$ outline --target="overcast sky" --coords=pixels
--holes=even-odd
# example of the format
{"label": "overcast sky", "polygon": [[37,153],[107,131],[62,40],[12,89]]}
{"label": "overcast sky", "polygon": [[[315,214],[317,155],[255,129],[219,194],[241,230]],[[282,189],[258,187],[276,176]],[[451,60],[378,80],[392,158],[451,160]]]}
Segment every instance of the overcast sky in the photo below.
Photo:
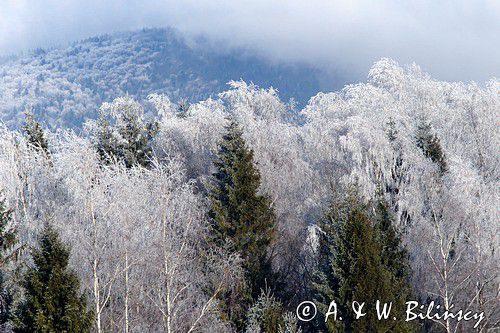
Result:
{"label": "overcast sky", "polygon": [[156,0],[0,0],[0,54],[16,53],[28,49],[58,45],[98,34],[149,27],[171,26],[190,35],[202,34],[227,47],[245,47],[276,61],[303,61],[345,73],[351,79],[364,79],[372,63],[382,57],[390,57],[401,63],[415,62],[436,78],[445,80],[484,81],[492,77],[500,77],[500,0],[467,1],[455,0],[388,1],[352,0],[345,1],[323,0],[229,0],[188,0],[184,1]]}

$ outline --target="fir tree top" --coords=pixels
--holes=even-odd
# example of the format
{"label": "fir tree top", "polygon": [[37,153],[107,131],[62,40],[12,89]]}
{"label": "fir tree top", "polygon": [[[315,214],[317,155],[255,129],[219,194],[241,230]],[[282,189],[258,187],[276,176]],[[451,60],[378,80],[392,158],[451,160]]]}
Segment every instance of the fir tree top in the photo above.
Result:
{"label": "fir tree top", "polygon": [[275,236],[275,229],[276,219],[269,199],[265,196],[258,194],[260,183],[260,175],[253,163],[253,153],[246,145],[242,135],[242,131],[234,120],[230,120],[219,146],[218,152],[214,163],[217,170],[213,175],[213,184],[209,195],[211,203],[210,215],[212,222],[212,241],[221,244],[230,243],[234,251],[239,252],[243,260],[243,267],[246,271],[245,278],[245,283],[248,287],[237,296],[240,304],[233,304],[231,300],[226,300],[230,319],[234,322],[238,329],[243,329],[245,318],[240,309],[248,307],[252,300],[258,297],[262,289],[273,284],[274,279],[268,254],[268,249]]}
{"label": "fir tree top", "polygon": [[30,110],[25,111],[25,123],[22,128],[25,134],[27,140],[30,145],[37,148],[42,150],[47,153],[48,151],[48,143],[45,137],[45,134],[41,125],[38,121],[35,120],[34,113]]}
{"label": "fir tree top", "polygon": [[33,250],[32,254],[34,266],[27,271],[24,278],[25,300],[21,305],[16,320],[15,332],[89,332],[92,324],[91,315],[86,309],[86,297],[80,294],[80,285],[76,274],[68,267],[70,252],[69,248],[60,240],[58,234],[50,225],[46,224],[39,238],[39,248]]}
{"label": "fir tree top", "polygon": [[437,164],[441,173],[445,173],[448,169],[444,152],[441,146],[440,140],[437,136],[433,131],[431,124],[425,118],[421,118],[417,126],[416,137],[416,142],[417,146],[422,150],[423,154],[433,162]]}
{"label": "fir tree top", "polygon": [[[258,249],[249,249],[248,246],[266,247],[274,237],[275,217],[269,199],[265,196],[258,194],[260,183],[260,173],[253,163],[253,151],[248,149],[242,136],[242,132],[237,123],[231,120],[220,144],[216,159],[214,161],[217,170],[213,176],[214,182],[210,196],[212,203],[212,216],[216,221],[214,228],[221,238],[231,238],[237,251],[250,251]],[[248,236],[241,237],[243,233]]]}

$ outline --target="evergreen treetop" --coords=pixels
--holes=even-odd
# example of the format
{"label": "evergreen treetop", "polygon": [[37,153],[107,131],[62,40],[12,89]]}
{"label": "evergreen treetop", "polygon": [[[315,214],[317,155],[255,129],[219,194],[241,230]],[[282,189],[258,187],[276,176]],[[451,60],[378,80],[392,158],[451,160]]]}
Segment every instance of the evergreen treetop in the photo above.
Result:
{"label": "evergreen treetop", "polygon": [[187,98],[183,98],[179,100],[177,108],[177,115],[182,118],[184,118],[188,116],[189,114],[190,105]]}
{"label": "evergreen treetop", "polygon": [[267,256],[267,250],[275,236],[275,215],[268,197],[258,194],[260,183],[260,175],[253,163],[253,152],[247,148],[242,136],[242,132],[235,121],[231,121],[220,145],[217,157],[214,162],[217,169],[213,176],[214,182],[210,196],[212,204],[213,231],[216,239],[223,241],[230,240],[235,250],[241,253],[245,261],[245,265],[252,279],[254,291],[259,295],[265,278],[262,273],[269,272],[269,267],[262,271],[269,264]]}
{"label": "evergreen treetop", "polygon": [[[213,182],[209,195],[211,203],[210,215],[212,222],[212,240],[219,244],[230,243],[235,251],[239,252],[243,260],[243,267],[246,273],[245,280],[248,290],[241,292],[236,303],[228,296],[226,302],[227,311],[231,312],[235,309],[247,309],[253,299],[257,299],[262,289],[272,285],[273,275],[268,250],[275,237],[275,231],[276,218],[269,198],[258,193],[260,185],[260,175],[253,163],[253,152],[248,149],[242,136],[242,132],[237,123],[231,120],[221,141],[214,163],[216,171],[213,175]],[[243,328],[246,314],[241,313],[229,316],[239,329]]]}
{"label": "evergreen treetop", "polygon": [[382,246],[381,255],[384,264],[397,279],[402,279],[406,281],[409,277],[410,271],[409,260],[409,256],[408,252],[402,243],[401,235],[400,233],[394,224],[394,218],[388,203],[381,192],[380,190],[376,195],[374,202],[372,203],[373,207],[375,223],[375,235]]}
{"label": "evergreen treetop", "polygon": [[[338,306],[338,312],[343,321],[335,321],[330,318],[326,324],[322,321],[318,322],[319,327],[331,332],[411,332],[414,328],[409,324],[404,322],[404,305],[409,295],[406,289],[401,288],[407,286],[408,280],[397,275],[404,275],[392,261],[393,257],[402,256],[397,238],[393,238],[392,229],[387,225],[389,221],[388,214],[385,218],[383,226],[375,227],[376,222],[369,212],[369,207],[362,201],[354,188],[349,188],[346,196],[333,201],[328,212],[319,224],[321,231],[318,270],[313,285],[316,295],[316,300],[319,305],[320,313],[326,313],[331,301],[335,300]],[[387,320],[379,320],[375,308],[377,299],[384,303],[393,302],[391,316],[395,316],[399,319],[395,322],[392,317]],[[365,302],[365,309],[370,309],[363,318],[355,320],[351,306],[353,301]]]}
{"label": "evergreen treetop", "polygon": [[416,141],[417,147],[421,149],[425,157],[429,158],[432,162],[436,163],[440,171],[443,175],[448,169],[446,158],[439,139],[435,133],[433,132],[431,124],[425,118],[419,119],[416,132]]}
{"label": "evergreen treetop", "polygon": [[41,125],[35,118],[33,111],[27,110],[25,113],[25,122],[22,129],[29,144],[34,147],[48,153],[48,143],[45,134]]}
{"label": "evergreen treetop", "polygon": [[95,144],[102,160],[108,162],[114,158],[122,162],[129,168],[135,165],[148,166],[153,153],[151,144],[158,131],[158,125],[156,121],[145,121],[144,116],[144,111],[140,105],[129,98],[129,97],[116,99],[113,103],[107,103],[102,106],[95,134]]}
{"label": "evergreen treetop", "polygon": [[42,332],[46,333],[53,332],[65,332],[72,333],[89,332],[92,324],[92,314],[86,310],[86,297],[80,294],[80,283],[75,273],[68,268],[70,251],[66,245],[60,240],[58,234],[50,225],[46,224],[39,238],[39,248],[33,250],[32,254],[34,265],[25,273],[24,280],[25,298],[20,306],[16,320],[14,332]]}

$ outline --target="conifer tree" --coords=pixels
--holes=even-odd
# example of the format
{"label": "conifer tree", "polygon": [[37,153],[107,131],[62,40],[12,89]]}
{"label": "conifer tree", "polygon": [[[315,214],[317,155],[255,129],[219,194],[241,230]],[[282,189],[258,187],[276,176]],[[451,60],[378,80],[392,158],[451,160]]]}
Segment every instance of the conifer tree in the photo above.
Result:
{"label": "conifer tree", "polygon": [[[380,254],[381,262],[384,267],[389,273],[392,290],[397,292],[397,296],[390,300],[393,304],[391,315],[397,318],[405,318],[405,303],[411,299],[410,272],[409,256],[408,252],[402,243],[401,237],[399,232],[394,225],[394,218],[387,202],[380,190],[376,195],[373,205],[375,223],[374,228],[375,237],[381,248]],[[414,324],[408,323],[398,320],[391,329],[400,332],[411,332],[415,330]]]}
{"label": "conifer tree", "polygon": [[33,112],[29,110],[25,112],[25,123],[22,128],[28,142],[32,146],[45,152],[48,153],[48,143],[41,125],[35,118]]}
{"label": "conifer tree", "polygon": [[156,133],[156,123],[152,122],[146,123],[147,124],[137,122],[132,118],[125,118],[126,122],[123,126],[119,126],[118,130],[124,143],[119,146],[118,156],[122,158],[128,168],[134,165],[148,166],[152,155],[152,149],[150,143]]}
{"label": "conifer tree", "polygon": [[422,150],[423,154],[433,162],[437,164],[441,173],[444,174],[448,169],[446,161],[444,152],[441,146],[440,141],[436,134],[433,132],[431,124],[424,118],[419,120],[419,124],[417,125],[416,138],[416,143],[418,147]]}
{"label": "conifer tree", "polygon": [[[95,130],[95,144],[100,155],[104,162],[108,162],[114,158],[122,162],[129,168],[135,165],[148,167],[152,154],[152,148],[151,143],[158,131],[158,125],[156,121],[144,121],[144,111],[140,105],[129,98],[129,97],[116,99],[113,103],[104,104],[106,107],[102,109]],[[110,114],[111,118],[107,119]]]}
{"label": "conifer tree", "polygon": [[[243,267],[246,273],[245,277],[248,288],[246,295],[239,297],[244,309],[248,307],[252,299],[257,299],[262,289],[272,285],[272,273],[268,250],[275,236],[275,215],[268,197],[258,194],[260,183],[260,175],[253,163],[253,152],[247,148],[240,129],[233,119],[228,126],[219,147],[217,156],[214,162],[217,169],[213,176],[213,185],[210,191],[212,228],[213,241],[222,244],[229,241],[235,251],[239,252],[243,259]],[[239,315],[231,316],[233,321],[239,321],[236,326],[243,326],[245,313],[240,313]],[[233,306],[227,304],[229,313]]]}
{"label": "conifer tree", "polygon": [[257,300],[248,311],[246,332],[249,333],[257,332],[278,333],[285,325],[283,317],[284,313],[282,304],[275,298],[269,290],[266,291],[262,290],[260,295]]}
{"label": "conifer tree", "polygon": [[[405,309],[401,306],[406,300],[407,294],[401,295],[400,285],[394,282],[399,281],[391,270],[389,265],[382,256],[392,249],[385,249],[381,239],[374,227],[373,217],[370,216],[368,207],[362,203],[354,189],[349,189],[346,197],[333,202],[325,218],[320,223],[321,232],[318,270],[313,285],[316,292],[316,299],[320,306],[319,313],[326,313],[331,300],[335,300],[337,304],[339,315],[343,319],[335,321],[331,319],[325,324],[323,319],[317,324],[328,332],[412,332],[412,327],[405,322],[402,314],[395,322],[392,318],[396,313],[400,314]],[[384,303],[394,302],[390,317],[386,320],[379,320],[375,309],[377,299]],[[365,302],[366,315],[356,321],[351,307],[353,301]],[[394,308],[399,305],[399,309]]]}
{"label": "conifer tree", "polygon": [[118,145],[117,141],[113,136],[112,129],[110,123],[102,113],[100,113],[98,121],[98,127],[96,133],[96,137],[95,144],[100,157],[102,161],[108,161],[118,154]]}
{"label": "conifer tree", "polygon": [[92,324],[92,315],[86,308],[86,297],[80,294],[80,284],[76,275],[68,266],[70,252],[67,246],[63,244],[55,230],[48,223],[44,228],[39,238],[39,248],[32,251],[34,266],[26,271],[24,279],[25,298],[20,306],[16,320],[14,332],[89,332]]}
{"label": "conifer tree", "polygon": [[182,118],[188,117],[190,106],[188,101],[185,97],[178,102],[177,115]]}
{"label": "conifer tree", "polygon": [[0,330],[4,329],[7,322],[11,319],[12,311],[12,302],[13,300],[11,291],[5,286],[5,274],[4,267],[12,257],[9,253],[6,253],[13,248],[16,242],[16,234],[14,230],[9,230],[8,225],[11,220],[12,211],[6,207],[5,199],[1,197],[0,202]]}
{"label": "conifer tree", "polygon": [[393,215],[386,200],[383,195],[382,191],[379,190],[374,201],[375,221],[375,234],[382,247],[381,257],[383,258],[383,263],[397,279],[401,279],[405,281],[409,278],[410,270],[408,253],[405,247],[403,246],[400,234],[394,225],[394,220]]}

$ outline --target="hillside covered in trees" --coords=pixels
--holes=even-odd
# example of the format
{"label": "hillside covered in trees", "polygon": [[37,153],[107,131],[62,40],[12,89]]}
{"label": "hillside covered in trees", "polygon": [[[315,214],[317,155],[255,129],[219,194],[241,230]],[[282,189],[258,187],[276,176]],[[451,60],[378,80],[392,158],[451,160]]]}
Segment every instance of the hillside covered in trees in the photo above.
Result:
{"label": "hillside covered in trees", "polygon": [[240,79],[262,86],[278,89],[286,100],[293,97],[304,106],[311,95],[322,89],[331,89],[335,86],[324,85],[324,73],[303,64],[287,65],[274,64],[243,49],[235,50],[221,50],[202,40],[189,40],[174,29],[145,29],[139,31],[118,33],[90,38],[65,47],[49,49],[38,49],[24,55],[7,58],[0,62],[0,120],[11,126],[20,126],[22,122],[22,112],[31,107],[44,123],[53,128],[63,126],[81,126],[85,119],[95,117],[100,104],[128,94],[138,101],[144,101],[150,93],[165,93],[175,102],[185,99],[196,103],[225,90],[229,80]]}
{"label": "hillside covered in trees", "polygon": [[[232,81],[228,90],[218,93],[219,82],[192,80],[192,85],[173,90],[175,79],[121,87],[111,94],[98,77],[69,98],[48,96],[38,105],[49,110],[72,110],[74,115],[62,115],[69,123],[86,113],[95,115],[84,123],[82,134],[63,127],[54,132],[42,127],[29,112],[21,130],[0,127],[0,235],[1,331],[36,332],[286,332],[472,332],[477,321],[446,319],[404,321],[404,305],[407,300],[485,313],[475,330],[485,332],[500,325],[498,298],[499,275],[500,139],[500,81],[492,80],[483,85],[435,81],[416,65],[402,66],[387,58],[374,64],[365,83],[349,85],[335,92],[317,94],[301,109],[281,99],[275,89],[265,89],[243,81]],[[394,303],[396,320],[378,320],[370,315],[356,321],[346,310],[356,299],[373,307],[377,299]],[[299,320],[294,309],[304,300],[314,301],[321,315],[308,323]],[[325,322],[324,315],[331,301],[336,299],[344,320]],[[56,51],[40,54],[37,66],[58,66]],[[64,52],[86,53],[85,45],[113,43],[106,38],[87,41]],[[177,102],[188,90],[208,98],[194,103]],[[124,67],[124,83],[144,77]],[[5,102],[5,93],[0,107],[16,109],[20,106]],[[74,75],[88,63],[71,64]],[[2,67],[2,80],[7,80],[6,72],[16,70]],[[90,91],[102,91],[104,95],[94,98]]]}

